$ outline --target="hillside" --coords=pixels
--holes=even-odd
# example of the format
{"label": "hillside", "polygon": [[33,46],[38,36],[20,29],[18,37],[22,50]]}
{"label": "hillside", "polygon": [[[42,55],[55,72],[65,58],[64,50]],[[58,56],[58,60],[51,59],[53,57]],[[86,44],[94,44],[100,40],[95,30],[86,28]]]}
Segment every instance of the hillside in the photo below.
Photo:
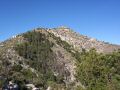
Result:
{"label": "hillside", "polygon": [[98,52],[107,53],[111,52],[120,48],[120,46],[119,45],[109,44],[109,43],[97,40],[98,39],[87,37],[89,36],[82,35],[73,31],[72,29],[65,27],[58,27],[60,28],[55,28],[48,31],[52,33],[56,36],[59,37],[63,40],[64,40],[70,44],[71,45],[72,45],[77,49],[81,50],[82,48],[88,50],[92,49],[90,48],[95,48]]}
{"label": "hillside", "polygon": [[[34,30],[21,34],[15,36],[1,43],[0,44],[0,87],[2,87],[3,86],[5,81],[8,80],[17,81],[17,82],[22,90],[24,90],[25,86],[28,84],[36,85],[42,90],[47,90],[45,89],[54,90],[107,90],[119,90],[120,86],[119,84],[120,82],[120,66],[119,68],[120,60],[120,54],[119,50],[117,53],[117,51],[120,47],[120,46],[116,45],[109,44],[104,42],[98,41],[95,39],[89,38],[86,36],[81,35],[74,32],[70,29],[68,28],[62,27],[60,28],[55,28],[51,29],[43,28],[38,28]],[[100,52],[102,53],[97,53]]]}
{"label": "hillside", "polygon": [[[57,85],[62,87],[64,88],[66,84],[67,84],[69,88],[69,84],[74,82],[75,80],[74,73],[75,75],[75,69],[74,71],[75,63],[75,58],[71,56],[71,54],[64,48],[68,46],[70,46],[65,42],[61,41],[60,38],[55,37],[54,35],[44,30],[35,30],[17,36],[1,43],[0,46],[1,66],[1,76],[12,78],[14,78],[18,80],[24,81],[24,79],[28,80],[28,81],[33,83],[42,85],[42,88],[46,88],[46,85],[49,83],[54,83],[55,82],[57,89]],[[17,76],[19,75],[20,77]]]}

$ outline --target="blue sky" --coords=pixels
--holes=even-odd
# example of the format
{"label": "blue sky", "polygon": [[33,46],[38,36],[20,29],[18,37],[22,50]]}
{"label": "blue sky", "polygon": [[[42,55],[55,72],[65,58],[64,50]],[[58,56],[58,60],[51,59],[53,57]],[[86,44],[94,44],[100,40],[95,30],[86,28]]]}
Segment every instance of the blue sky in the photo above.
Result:
{"label": "blue sky", "polygon": [[12,36],[20,33],[25,32],[32,29],[36,27],[45,27],[52,28],[60,26],[67,26],[71,28],[75,31],[88,36],[96,38],[99,40],[100,40],[116,44],[120,44],[120,0],[0,0],[0,41],[2,41]]}

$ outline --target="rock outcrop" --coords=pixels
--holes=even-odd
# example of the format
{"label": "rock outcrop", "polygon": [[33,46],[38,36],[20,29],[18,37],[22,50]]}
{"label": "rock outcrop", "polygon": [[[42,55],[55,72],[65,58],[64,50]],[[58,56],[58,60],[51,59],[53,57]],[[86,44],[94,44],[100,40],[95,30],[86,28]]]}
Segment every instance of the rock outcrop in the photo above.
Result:
{"label": "rock outcrop", "polygon": [[48,30],[49,32],[54,34],[55,36],[59,37],[63,40],[69,43],[69,44],[74,46],[74,49],[75,47],[77,51],[79,48],[79,50],[83,49],[90,50],[91,48],[95,48],[98,52],[106,53],[113,52],[115,50],[116,50],[120,49],[120,46],[118,45],[110,44],[106,42],[100,41],[94,38],[86,37],[88,36],[82,35],[80,34],[75,32],[69,28],[65,27],[58,27],[60,28],[55,28]]}

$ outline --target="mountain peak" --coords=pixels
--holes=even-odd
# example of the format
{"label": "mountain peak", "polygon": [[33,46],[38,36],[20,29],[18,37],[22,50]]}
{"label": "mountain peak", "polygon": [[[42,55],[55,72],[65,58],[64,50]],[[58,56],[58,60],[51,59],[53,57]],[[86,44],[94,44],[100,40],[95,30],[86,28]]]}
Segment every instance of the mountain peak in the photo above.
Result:
{"label": "mountain peak", "polygon": [[54,33],[53,34],[58,37],[59,37],[64,41],[65,41],[71,45],[75,47],[73,48],[79,49],[77,50],[81,50],[83,48],[87,50],[90,50],[91,48],[95,48],[98,52],[107,53],[115,51],[113,50],[118,50],[120,47],[119,45],[115,45],[111,44],[101,41],[97,40],[98,39],[93,38],[83,35],[80,34],[75,32],[69,28],[63,26],[58,28],[52,29],[48,32]]}
{"label": "mountain peak", "polygon": [[[109,73],[103,72],[109,69],[107,68],[112,65],[112,68],[115,67],[118,72],[120,71],[118,67],[119,67],[119,61],[114,61],[117,63],[113,64],[113,61],[114,60],[120,59],[120,55],[119,53],[115,56],[119,56],[119,57],[113,59],[113,57],[107,58],[104,57],[104,53],[109,53],[114,52],[112,51],[120,49],[120,46],[107,43],[79,34],[71,30],[70,28],[62,26],[62,27],[55,28],[51,29],[47,28],[37,28],[32,31],[29,31],[25,33],[18,35],[14,36],[11,38],[1,43],[0,44],[0,66],[3,68],[0,68],[0,79],[2,76],[3,80],[9,78],[20,81],[19,80],[24,83],[24,80],[28,81],[29,84],[39,85],[40,84],[39,88],[43,88],[43,90],[46,90],[47,87],[51,87],[51,90],[66,90],[66,88],[70,90],[79,90],[81,89],[76,89],[78,86],[84,90],[87,90],[88,86],[84,83],[85,80],[89,86],[89,82],[93,82],[93,80],[96,76],[102,78],[101,74],[98,73],[104,73],[104,77],[105,76]],[[87,50],[88,52],[81,53],[83,49]],[[101,52],[103,53],[103,56],[101,57],[102,54],[97,53],[96,51]],[[106,70],[101,70],[101,64],[103,69],[103,65],[105,69]],[[93,52],[94,49],[90,49],[94,48],[97,50]],[[106,67],[106,59],[108,63]],[[96,73],[95,68],[97,71],[101,71]],[[92,79],[92,80],[89,80],[89,76]],[[98,57],[101,59],[99,60],[98,61]],[[112,69],[108,70],[111,72]],[[105,84],[107,85],[108,85],[109,82]],[[112,61],[111,61],[107,59],[111,59]],[[100,56],[95,56],[97,55],[101,55]],[[116,67],[118,64],[117,69]],[[92,69],[92,72],[88,72],[91,71]],[[106,79],[102,79],[105,80],[106,82]],[[100,69],[98,67],[99,65]],[[94,57],[95,59],[92,58]],[[90,73],[91,75],[88,74]],[[56,89],[59,88],[61,89]]]}
{"label": "mountain peak", "polygon": [[68,27],[64,26],[61,26],[54,29],[62,31],[64,31],[68,32],[72,30]]}
{"label": "mountain peak", "polygon": [[69,29],[69,27],[65,26],[60,26],[57,28],[62,29]]}

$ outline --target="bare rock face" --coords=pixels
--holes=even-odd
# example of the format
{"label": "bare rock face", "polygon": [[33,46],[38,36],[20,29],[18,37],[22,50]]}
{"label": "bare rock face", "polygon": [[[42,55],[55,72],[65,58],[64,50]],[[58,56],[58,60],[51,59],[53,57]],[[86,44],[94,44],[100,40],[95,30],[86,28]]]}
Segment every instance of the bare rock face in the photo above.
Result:
{"label": "bare rock face", "polygon": [[120,49],[120,46],[118,45],[110,44],[106,42],[96,40],[95,38],[91,38],[77,33],[73,31],[69,28],[65,27],[59,27],[61,28],[56,28],[49,30],[49,32],[54,34],[55,36],[59,37],[63,40],[67,42],[71,45],[73,45],[76,50],[87,49],[85,50],[90,50],[91,48],[95,48],[98,52],[105,53],[109,53],[115,50],[116,50]]}
{"label": "bare rock face", "polygon": [[75,80],[75,75],[74,77],[75,73],[75,67],[76,69],[75,62],[75,58],[70,55],[72,54],[69,53],[63,48],[59,46],[55,46],[54,48],[53,46],[53,51],[56,55],[56,59],[57,61],[55,65],[56,70],[55,68],[54,70],[56,75],[60,74],[65,76],[64,77],[66,83],[69,82],[74,82]]}

